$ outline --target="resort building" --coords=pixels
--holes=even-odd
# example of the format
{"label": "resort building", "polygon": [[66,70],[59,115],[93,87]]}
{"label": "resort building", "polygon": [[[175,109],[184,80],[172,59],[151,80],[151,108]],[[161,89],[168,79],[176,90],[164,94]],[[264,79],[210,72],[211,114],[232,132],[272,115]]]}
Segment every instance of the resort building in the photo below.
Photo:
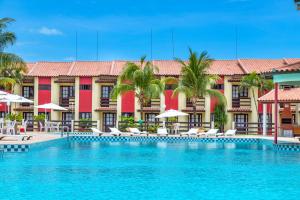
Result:
{"label": "resort building", "polygon": [[[110,93],[114,85],[126,62],[126,61],[77,61],[73,62],[45,62],[27,63],[28,71],[22,84],[15,87],[14,92],[27,98],[34,100],[34,105],[26,104],[22,104],[12,105],[12,112],[22,113],[23,117],[29,120],[33,120],[33,116],[46,112],[42,109],[38,109],[33,106],[51,102],[67,108],[69,111],[46,111],[48,119],[54,120],[67,121],[85,119],[91,119],[99,122],[99,126],[102,131],[107,131],[109,126],[117,126],[122,116],[133,116],[136,120],[140,120],[140,108],[137,100],[133,92],[128,92],[120,96],[115,100],[110,98]],[[240,87],[241,77],[254,71],[258,73],[268,72],[275,68],[300,62],[300,59],[250,59],[228,60],[215,60],[208,73],[218,75],[222,77],[213,88],[221,91],[225,95],[227,102],[228,123],[226,125],[226,129],[230,128],[234,121],[237,125],[240,123],[241,128],[246,126],[242,123],[256,123],[261,122],[263,110],[266,110],[268,123],[274,122],[274,105],[264,103],[264,106],[260,102],[257,110],[255,106],[253,95],[248,89]],[[145,106],[143,119],[146,121],[156,121],[155,116],[164,111],[170,109],[176,109],[191,114],[186,117],[180,117],[180,121],[203,123],[212,123],[214,116],[214,108],[217,102],[216,98],[204,97],[198,102],[196,119],[193,119],[191,102],[182,94],[172,98],[174,86],[170,83],[158,99],[153,99]],[[180,64],[175,61],[169,60],[154,60],[153,64],[159,68],[158,76],[162,77],[166,77],[170,76],[179,77],[181,69]],[[5,114],[6,108],[5,104],[1,104],[0,109],[2,117]],[[256,89],[255,93],[256,99],[262,95]]]}

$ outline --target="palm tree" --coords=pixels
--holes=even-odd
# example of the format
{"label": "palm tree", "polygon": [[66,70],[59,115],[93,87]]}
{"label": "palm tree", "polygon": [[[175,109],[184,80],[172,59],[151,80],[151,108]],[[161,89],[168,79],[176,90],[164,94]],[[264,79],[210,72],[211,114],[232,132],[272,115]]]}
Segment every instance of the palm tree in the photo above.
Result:
{"label": "palm tree", "polygon": [[255,88],[257,88],[261,93],[267,90],[269,90],[273,89],[274,85],[272,81],[273,80],[266,79],[262,76],[254,71],[254,72],[244,76],[241,81],[241,87],[247,88],[247,89],[251,90],[251,95],[253,99],[257,112],[258,114],[258,106],[256,97],[255,92]]}
{"label": "palm tree", "polygon": [[14,19],[8,18],[0,18],[0,85],[5,87],[7,89],[13,89],[13,88],[16,83],[18,84],[22,82],[23,76],[23,75],[26,71],[27,70],[26,65],[22,59],[18,56],[14,54],[10,53],[8,53],[4,51],[7,46],[12,45],[16,42],[16,37],[14,33],[9,31],[6,31],[7,25],[15,21]]}
{"label": "palm tree", "polygon": [[225,103],[226,101],[224,96],[219,90],[210,89],[210,86],[216,83],[220,76],[208,74],[208,71],[213,61],[208,55],[207,52],[202,52],[198,57],[198,54],[189,49],[189,53],[190,53],[188,61],[186,62],[180,59],[175,59],[182,65],[181,74],[179,80],[178,87],[174,90],[173,95],[177,94],[182,91],[186,96],[192,102],[193,108],[193,115],[196,120],[196,107],[197,101],[207,95],[211,96],[215,96],[220,102]]}
{"label": "palm tree", "polygon": [[116,86],[112,89],[112,97],[116,99],[119,94],[122,94],[128,91],[135,91],[135,96],[137,97],[140,107],[141,119],[143,119],[143,111],[144,105],[148,102],[153,98],[158,98],[164,88],[164,85],[163,81],[159,79],[155,76],[155,72],[158,72],[158,68],[154,66],[151,62],[147,61],[145,56],[140,59],[140,61],[138,64],[133,62],[127,62],[121,74],[118,79]]}

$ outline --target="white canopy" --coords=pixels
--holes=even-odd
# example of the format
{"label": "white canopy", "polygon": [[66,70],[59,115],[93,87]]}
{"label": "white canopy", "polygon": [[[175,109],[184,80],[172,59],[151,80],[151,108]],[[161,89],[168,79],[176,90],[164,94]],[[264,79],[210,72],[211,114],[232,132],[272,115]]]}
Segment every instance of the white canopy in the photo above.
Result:
{"label": "white canopy", "polygon": [[4,95],[8,94],[8,93],[4,91],[0,91],[0,95]]}
{"label": "white canopy", "polygon": [[60,106],[53,103],[48,103],[46,104],[39,105],[34,107],[44,109],[57,110],[65,111],[69,110],[65,108]]}
{"label": "white canopy", "polygon": [[34,102],[30,100],[18,95],[12,94],[6,93],[8,94],[0,95],[0,102],[6,102],[7,104],[12,103],[32,103]]}
{"label": "white canopy", "polygon": [[172,117],[185,116],[189,114],[176,110],[171,109],[169,110],[168,110],[161,114],[155,117],[158,118],[165,118]]}

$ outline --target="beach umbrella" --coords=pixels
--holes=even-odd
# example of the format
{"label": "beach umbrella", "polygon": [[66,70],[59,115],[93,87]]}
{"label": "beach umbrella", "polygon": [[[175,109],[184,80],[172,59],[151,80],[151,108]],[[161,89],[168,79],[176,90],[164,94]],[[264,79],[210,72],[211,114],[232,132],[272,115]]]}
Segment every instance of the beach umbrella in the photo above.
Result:
{"label": "beach umbrella", "polygon": [[189,114],[176,110],[171,109],[164,112],[159,115],[154,118],[162,118],[175,117],[182,116],[186,116]]}
{"label": "beach umbrella", "polygon": [[[45,104],[41,104],[43,105],[34,106],[37,108],[45,109],[45,118],[46,116],[46,110],[56,110],[65,111],[69,110],[65,108],[60,106],[53,103],[47,103]],[[45,119],[46,121],[46,118]]]}
{"label": "beach umbrella", "polygon": [[[3,102],[7,104],[7,106],[10,106],[12,102],[13,103],[32,103],[34,102],[30,100],[18,95],[8,93],[4,94],[2,90],[1,93],[2,91],[2,96],[0,92],[0,102]],[[8,108],[8,113],[10,112]]]}

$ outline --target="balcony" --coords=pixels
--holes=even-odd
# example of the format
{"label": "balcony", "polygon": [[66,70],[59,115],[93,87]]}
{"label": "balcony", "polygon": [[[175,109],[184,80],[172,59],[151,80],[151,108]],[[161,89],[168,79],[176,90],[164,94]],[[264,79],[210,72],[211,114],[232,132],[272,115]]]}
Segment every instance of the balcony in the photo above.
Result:
{"label": "balcony", "polygon": [[100,107],[116,107],[117,105],[117,100],[112,99],[108,98],[101,98],[100,101]]}
{"label": "balcony", "polygon": [[145,102],[144,107],[160,107],[160,99],[158,98],[154,99],[152,99],[146,103]]}
{"label": "balcony", "polygon": [[[196,111],[199,112],[204,112],[205,110],[205,99],[203,98],[199,99],[198,99],[196,103]],[[187,99],[186,102],[186,108],[182,110],[185,112],[192,112],[193,110],[193,103],[189,100],[191,99]]]}
{"label": "balcony", "polygon": [[66,108],[72,108],[72,105],[74,108],[75,103],[75,99],[74,97],[70,97],[68,98],[60,98],[59,101],[59,105]]}
{"label": "balcony", "polygon": [[251,112],[251,99],[248,97],[245,97],[241,98],[233,98],[232,101],[232,108],[227,110],[230,112]]}

